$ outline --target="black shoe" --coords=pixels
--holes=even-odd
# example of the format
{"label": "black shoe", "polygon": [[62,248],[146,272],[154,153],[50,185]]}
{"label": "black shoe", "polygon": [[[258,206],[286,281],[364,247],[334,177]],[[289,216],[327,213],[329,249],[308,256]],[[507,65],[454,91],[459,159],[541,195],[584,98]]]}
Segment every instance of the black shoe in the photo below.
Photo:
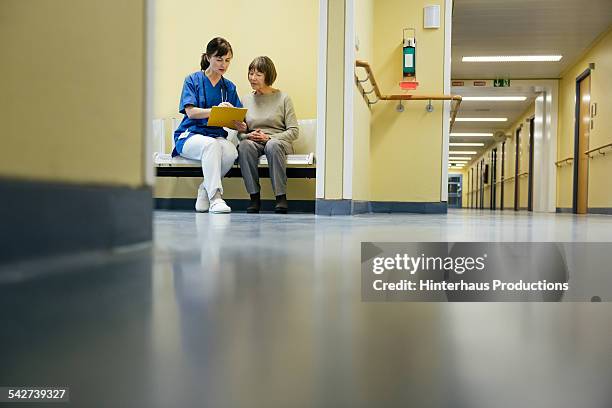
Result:
{"label": "black shoe", "polygon": [[259,213],[260,211],[261,202],[260,197],[260,193],[255,193],[257,194],[250,194],[250,198],[251,200],[249,205],[247,208],[246,212],[249,213]]}
{"label": "black shoe", "polygon": [[282,214],[286,214],[288,210],[288,202],[285,194],[277,196],[276,195],[276,200],[275,213]]}

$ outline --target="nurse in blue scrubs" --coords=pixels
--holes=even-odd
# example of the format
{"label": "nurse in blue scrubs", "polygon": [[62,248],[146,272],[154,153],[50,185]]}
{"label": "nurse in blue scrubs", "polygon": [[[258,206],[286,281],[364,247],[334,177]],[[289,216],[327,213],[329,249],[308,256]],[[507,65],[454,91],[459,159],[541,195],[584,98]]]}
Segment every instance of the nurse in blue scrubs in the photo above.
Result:
{"label": "nurse in blue scrubs", "polygon": [[189,159],[201,161],[204,179],[198,190],[198,196],[195,207],[197,212],[230,213],[231,209],[222,198],[223,190],[221,180],[231,168],[237,157],[237,150],[234,144],[227,140],[227,132],[221,127],[207,126],[212,106],[242,107],[234,84],[224,77],[233,56],[232,48],[227,40],[217,37],[209,42],[201,60],[201,70],[186,76],[184,83],[179,108],[180,113],[185,115],[181,123],[174,133],[175,147],[172,156],[179,155]]}

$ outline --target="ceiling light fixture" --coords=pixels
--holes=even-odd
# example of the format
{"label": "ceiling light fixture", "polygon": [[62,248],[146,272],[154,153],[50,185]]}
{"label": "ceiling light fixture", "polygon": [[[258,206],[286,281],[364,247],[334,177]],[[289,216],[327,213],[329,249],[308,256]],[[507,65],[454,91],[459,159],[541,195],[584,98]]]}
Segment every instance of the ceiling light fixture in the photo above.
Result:
{"label": "ceiling light fixture", "polygon": [[450,136],[455,137],[488,137],[493,136],[493,133],[450,133]]}
{"label": "ceiling light fixture", "polygon": [[452,158],[455,160],[463,160],[468,161],[472,160],[472,157],[462,156],[457,156]]}
{"label": "ceiling light fixture", "polygon": [[462,62],[557,62],[562,59],[562,55],[540,55],[522,56],[465,56],[462,58]]}
{"label": "ceiling light fixture", "polygon": [[462,154],[467,155],[472,155],[478,153],[475,151],[449,151],[449,154],[452,155]]}
{"label": "ceiling light fixture", "polygon": [[508,118],[467,118],[463,117],[465,118],[456,118],[455,121],[458,122],[507,122]]}
{"label": "ceiling light fixture", "polygon": [[461,101],[524,101],[528,98],[525,96],[464,96]]}
{"label": "ceiling light fixture", "polygon": [[484,143],[449,143],[449,146],[454,147],[461,147],[480,146],[480,147],[484,146]]}

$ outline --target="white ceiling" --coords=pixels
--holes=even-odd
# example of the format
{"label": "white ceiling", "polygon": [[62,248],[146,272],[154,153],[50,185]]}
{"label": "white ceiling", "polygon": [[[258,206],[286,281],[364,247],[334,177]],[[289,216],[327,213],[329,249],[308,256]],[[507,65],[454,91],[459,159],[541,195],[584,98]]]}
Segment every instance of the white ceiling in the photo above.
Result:
{"label": "white ceiling", "polygon": [[[468,78],[472,79],[506,77],[514,79],[525,78],[558,78],[562,71],[571,66],[594,40],[612,25],[612,0],[455,0],[453,12],[452,55],[452,79]],[[543,55],[563,55],[562,61],[543,63],[464,63],[460,61],[463,56],[488,55]]]}

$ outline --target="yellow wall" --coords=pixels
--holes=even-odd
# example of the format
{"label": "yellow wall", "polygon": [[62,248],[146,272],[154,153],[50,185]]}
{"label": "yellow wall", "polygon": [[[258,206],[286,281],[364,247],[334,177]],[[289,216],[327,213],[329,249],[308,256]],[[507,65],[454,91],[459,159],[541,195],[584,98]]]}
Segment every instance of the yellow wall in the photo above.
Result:
{"label": "yellow wall", "polygon": [[[293,101],[298,119],[316,118],[316,82],[318,58],[318,0],[263,0],[255,3],[247,0],[228,0],[219,2],[156,0],[155,13],[154,114],[156,118],[182,117],[178,112],[178,105],[184,77],[190,73],[199,70],[200,57],[210,39],[217,36],[225,37],[233,47],[234,57],[226,77],[236,83],[239,95],[247,94],[251,90],[247,78],[248,65],[255,56],[268,55],[274,62],[279,74],[274,86],[289,94]],[[195,197],[200,179],[167,179],[157,178],[155,192],[156,197]],[[292,179],[289,183],[289,199],[305,198],[314,199],[314,181]],[[248,197],[241,179],[225,179],[223,183],[226,198],[243,198]],[[262,182],[262,196],[272,197],[269,180],[265,178]],[[166,135],[169,142],[171,136],[170,121],[166,121]]]}
{"label": "yellow wall", "polygon": [[[594,126],[590,134],[589,146],[593,148],[612,142],[612,100],[610,96],[612,92],[612,29],[603,35],[595,43],[576,64],[562,74],[560,85],[559,120],[557,161],[574,156],[575,82],[576,78],[587,68],[589,63],[595,63],[595,69],[591,74],[591,103],[597,103],[597,115],[594,119]],[[588,207],[612,208],[612,191],[610,179],[612,168],[612,152],[604,156],[598,155],[589,161]],[[558,168],[557,173],[557,207],[566,208],[572,208],[573,170],[573,165],[566,165]]]}
{"label": "yellow wall", "polygon": [[[402,113],[395,112],[397,102],[383,101],[373,107],[370,162],[371,201],[439,202],[442,159],[442,102],[434,102],[435,110],[432,114],[425,111],[426,102],[417,101],[405,103],[406,110]],[[398,84],[402,77],[402,28],[416,27],[417,48],[416,65],[417,79],[420,83],[417,93],[430,94],[442,94],[444,90],[443,83],[444,55],[444,24],[445,2],[426,0],[386,0],[374,2],[374,50],[373,69],[382,92],[387,94],[400,92]],[[423,6],[439,4],[441,8],[441,29],[423,29]]]}
{"label": "yellow wall", "polygon": [[[355,84],[353,101],[354,111],[354,117],[353,126],[354,130],[353,161],[353,200],[370,201],[370,148],[371,126],[371,112]],[[355,25],[356,37],[359,42],[359,48],[356,52],[356,58],[372,62],[374,50],[374,0],[355,0]],[[365,78],[364,72],[361,68],[357,70],[360,78]]]}
{"label": "yellow wall", "polygon": [[46,0],[3,0],[0,4],[0,47],[3,51],[0,67],[0,116],[3,157],[0,161],[0,177],[74,183],[141,186],[145,183],[144,166],[144,102],[145,60],[144,37],[145,0],[128,1],[112,0],[105,1],[81,0],[50,1]]}
{"label": "yellow wall", "polygon": [[[575,76],[573,81],[567,77],[559,81],[559,106],[558,127],[557,150],[557,157],[556,161],[562,160],[566,158],[573,157],[574,151],[574,136],[575,84]],[[572,208],[573,171],[573,166],[566,164],[557,168],[556,206],[562,208]]]}
{"label": "yellow wall", "polygon": [[[200,178],[191,178],[183,177],[179,178],[169,177],[163,177],[156,180],[154,192],[154,196],[158,198],[193,198],[196,196],[198,187],[203,180]],[[316,185],[314,179],[293,179],[289,178],[287,183],[288,199],[293,200],[314,200]],[[249,196],[245,189],[242,178],[223,178],[224,197],[234,199],[247,199]],[[260,179],[261,187],[261,196],[266,199],[274,198],[274,196],[269,179]]]}
{"label": "yellow wall", "polygon": [[316,83],[318,44],[318,0],[263,0],[255,3],[245,0],[227,0],[219,3],[196,0],[155,0],[155,19],[154,110],[154,117],[182,117],[178,112],[179,99],[185,76],[200,69],[200,58],[207,44],[213,37],[220,36],[226,38],[231,44],[234,51],[234,57],[226,77],[236,83],[239,95],[243,95],[251,91],[247,76],[248,65],[256,56],[267,55],[273,60],[278,72],[278,77],[274,86],[289,94],[293,101],[298,119],[316,118]]}

